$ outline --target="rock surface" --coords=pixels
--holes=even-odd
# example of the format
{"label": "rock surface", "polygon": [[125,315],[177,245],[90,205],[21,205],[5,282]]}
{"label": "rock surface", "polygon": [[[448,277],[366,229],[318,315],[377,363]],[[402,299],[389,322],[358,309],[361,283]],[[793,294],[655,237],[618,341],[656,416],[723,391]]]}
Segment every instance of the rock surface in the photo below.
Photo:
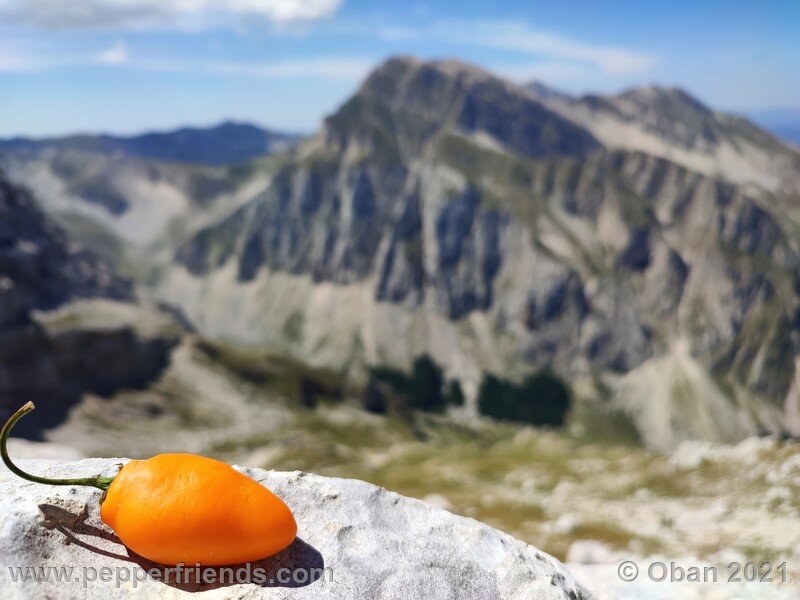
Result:
{"label": "rock surface", "polygon": [[[99,491],[88,488],[52,487],[24,482],[3,468],[0,472],[0,586],[4,598],[129,598],[141,595],[148,598],[228,598],[335,599],[366,598],[381,600],[415,598],[464,600],[519,599],[586,599],[591,597],[555,559],[518,540],[471,519],[459,517],[418,500],[409,499],[361,481],[328,478],[297,472],[288,473],[241,469],[270,488],[290,505],[298,521],[300,538],[290,548],[273,558],[250,565],[253,581],[258,567],[263,568],[268,583],[203,584],[189,583],[166,583],[164,567],[159,569],[161,581],[143,577],[146,571],[158,566],[130,553],[98,518]],[[20,461],[24,469],[51,477],[110,475],[127,459],[89,459],[71,463],[48,461]],[[64,583],[13,582],[12,571],[16,567],[75,567]],[[141,581],[116,583],[121,572]],[[292,573],[290,583],[277,583],[280,574]],[[109,582],[103,582],[102,567],[109,567]],[[219,568],[214,569],[217,579],[223,576]]]}
{"label": "rock surface", "polygon": [[[702,600],[797,600],[797,589],[786,587],[782,588],[761,582],[730,583],[725,580],[727,576],[724,564],[719,568],[720,578],[716,583],[653,581],[642,575],[632,582],[627,582],[620,579],[618,572],[619,562],[611,564],[590,564],[570,563],[569,568],[583,579],[592,581],[592,590],[597,600],[659,600],[663,599]],[[671,561],[662,557],[638,561],[638,565],[645,566],[659,562],[669,565]],[[674,561],[678,565],[704,565],[703,561],[687,558]],[[660,573],[660,565],[655,572]]]}

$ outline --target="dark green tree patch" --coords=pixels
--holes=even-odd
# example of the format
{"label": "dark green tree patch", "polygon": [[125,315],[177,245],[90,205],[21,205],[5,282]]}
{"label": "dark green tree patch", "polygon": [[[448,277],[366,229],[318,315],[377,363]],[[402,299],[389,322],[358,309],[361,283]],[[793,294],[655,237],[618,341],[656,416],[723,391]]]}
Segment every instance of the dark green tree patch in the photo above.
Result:
{"label": "dark green tree patch", "polygon": [[520,385],[489,374],[485,376],[479,388],[478,397],[479,412],[483,415],[499,419],[545,426],[562,427],[571,404],[570,391],[561,379],[549,372],[541,372],[527,377]]}

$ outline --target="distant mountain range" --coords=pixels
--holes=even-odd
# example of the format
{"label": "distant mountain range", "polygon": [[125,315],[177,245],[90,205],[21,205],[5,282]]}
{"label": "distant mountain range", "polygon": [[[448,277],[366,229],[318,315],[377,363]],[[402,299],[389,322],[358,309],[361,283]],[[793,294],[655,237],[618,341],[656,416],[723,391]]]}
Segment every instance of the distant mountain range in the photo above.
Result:
{"label": "distant mountain range", "polygon": [[271,131],[246,123],[225,122],[213,127],[205,128],[188,127],[166,132],[154,132],[127,137],[104,135],[81,135],[44,139],[18,138],[0,140],[0,153],[41,152],[45,150],[72,150],[101,153],[108,155],[148,158],[169,161],[210,165],[222,165],[239,163],[254,158],[285,150],[297,142],[299,136]]}
{"label": "distant mountain range", "polygon": [[763,431],[800,435],[799,366],[800,358],[800,152],[745,119],[715,111],[678,89],[647,86],[612,96],[570,97],[540,85],[520,86],[456,60],[424,62],[404,57],[387,61],[328,119],[317,134],[281,152],[240,165],[202,166],[113,153],[94,147],[6,148],[0,163],[14,181],[27,185],[62,226],[136,280],[143,292],[179,307],[205,336],[231,343],[280,351],[304,362],[360,377],[366,365],[408,366],[416,355],[428,353],[464,386],[472,410],[479,379],[489,371],[515,380],[540,369],[552,370],[569,382],[577,398],[583,426],[595,426],[600,415],[621,415],[633,423],[646,443],[665,450],[688,438],[732,442]]}

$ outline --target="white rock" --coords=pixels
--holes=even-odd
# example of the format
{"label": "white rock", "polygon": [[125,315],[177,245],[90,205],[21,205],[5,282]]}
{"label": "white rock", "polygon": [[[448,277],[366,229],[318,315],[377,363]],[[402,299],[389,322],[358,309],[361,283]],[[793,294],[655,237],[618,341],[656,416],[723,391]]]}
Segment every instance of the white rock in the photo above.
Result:
{"label": "white rock", "polygon": [[767,505],[772,508],[775,508],[785,503],[791,502],[793,495],[791,490],[788,487],[783,486],[777,487],[769,488],[765,494],[764,499]]}
{"label": "white rock", "polygon": [[745,439],[738,443],[731,451],[732,455],[749,464],[758,464],[761,459],[761,453],[773,450],[777,447],[778,443],[774,437],[757,437],[753,436]]}
{"label": "white rock", "polygon": [[[259,566],[272,582],[262,586],[252,582],[229,584],[176,583],[173,571],[170,584],[150,578],[138,582],[114,582],[132,568],[132,579],[139,578],[156,565],[130,553],[98,518],[99,491],[86,487],[56,487],[25,482],[0,467],[0,589],[4,600],[53,597],[60,599],[175,598],[233,598],[396,600],[404,599],[445,600],[507,600],[584,599],[591,597],[557,560],[518,540],[478,522],[356,480],[328,478],[297,472],[288,473],[250,469],[241,470],[270,488],[292,508],[299,525],[299,541],[276,557],[250,565],[252,575]],[[35,460],[19,461],[25,470],[50,477],[112,475],[126,459],[88,459],[68,464]],[[13,582],[16,568],[75,568],[62,583],[52,580],[46,583]],[[281,568],[318,570],[304,586],[301,582],[309,572],[297,572],[294,583],[277,583]],[[104,566],[111,581],[102,582]],[[215,568],[216,577],[224,576],[220,568]],[[161,578],[166,576],[163,566],[159,571]]]}
{"label": "white rock", "polygon": [[577,516],[569,513],[561,514],[554,522],[549,523],[546,529],[556,534],[565,535],[563,534],[568,534],[575,530],[579,524],[579,520]]}
{"label": "white rock", "polygon": [[670,463],[675,466],[684,469],[696,469],[704,463],[713,460],[715,446],[709,442],[693,440],[688,440],[680,443],[670,456]]}
{"label": "white rock", "polygon": [[569,546],[566,559],[568,563],[593,564],[615,563],[621,560],[621,555],[608,545],[602,542],[595,540],[576,540]]}
{"label": "white rock", "polygon": [[800,486],[800,454],[796,454],[789,457],[775,468],[767,472],[765,478],[767,482],[774,485],[779,484],[787,484]]}
{"label": "white rock", "polygon": [[[653,581],[647,575],[648,568],[656,559],[635,558],[640,572],[634,581],[623,581],[619,574],[619,564],[592,564],[568,563],[569,569],[586,581],[591,581],[592,592],[598,600],[797,600],[799,591],[791,586],[780,586],[768,583],[756,582],[728,583],[724,565],[719,568],[719,581],[705,583],[689,582]],[[677,559],[677,564],[687,566],[709,564],[695,559],[690,562]],[[667,559],[666,564],[672,562]]]}

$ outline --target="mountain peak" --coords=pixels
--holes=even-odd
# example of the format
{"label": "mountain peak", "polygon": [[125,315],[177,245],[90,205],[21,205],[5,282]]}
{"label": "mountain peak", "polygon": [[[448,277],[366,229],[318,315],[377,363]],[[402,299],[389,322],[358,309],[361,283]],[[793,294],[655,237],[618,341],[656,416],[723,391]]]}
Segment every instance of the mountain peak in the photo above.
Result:
{"label": "mountain peak", "polygon": [[643,106],[656,107],[660,110],[690,110],[705,114],[710,114],[714,112],[699,100],[683,89],[675,86],[666,87],[653,84],[649,84],[627,90],[610,98],[615,100],[629,101]]}
{"label": "mountain peak", "polygon": [[394,74],[422,69],[431,69],[450,76],[460,76],[469,75],[474,77],[499,79],[497,76],[478,66],[455,58],[441,58],[429,60],[423,60],[410,55],[398,55],[388,59],[373,70],[372,75],[381,74]]}
{"label": "mountain peak", "polygon": [[357,93],[325,122],[328,139],[340,145],[353,137],[361,143],[390,150],[394,157],[418,152],[441,133],[487,134],[497,142],[498,146],[526,156],[563,155],[582,155],[599,146],[595,139],[582,127],[563,118],[546,107],[523,88],[473,65],[451,59],[424,61],[402,55],[388,60],[372,72]]}
{"label": "mountain peak", "polygon": [[447,81],[453,82],[459,81],[465,84],[481,81],[492,81],[499,85],[513,85],[486,71],[477,66],[466,63],[456,59],[440,59],[424,61],[412,56],[402,55],[389,59],[380,65],[370,74],[362,85],[361,90],[367,93],[387,94],[390,98],[404,82],[413,79],[417,79],[428,85],[433,85]]}

